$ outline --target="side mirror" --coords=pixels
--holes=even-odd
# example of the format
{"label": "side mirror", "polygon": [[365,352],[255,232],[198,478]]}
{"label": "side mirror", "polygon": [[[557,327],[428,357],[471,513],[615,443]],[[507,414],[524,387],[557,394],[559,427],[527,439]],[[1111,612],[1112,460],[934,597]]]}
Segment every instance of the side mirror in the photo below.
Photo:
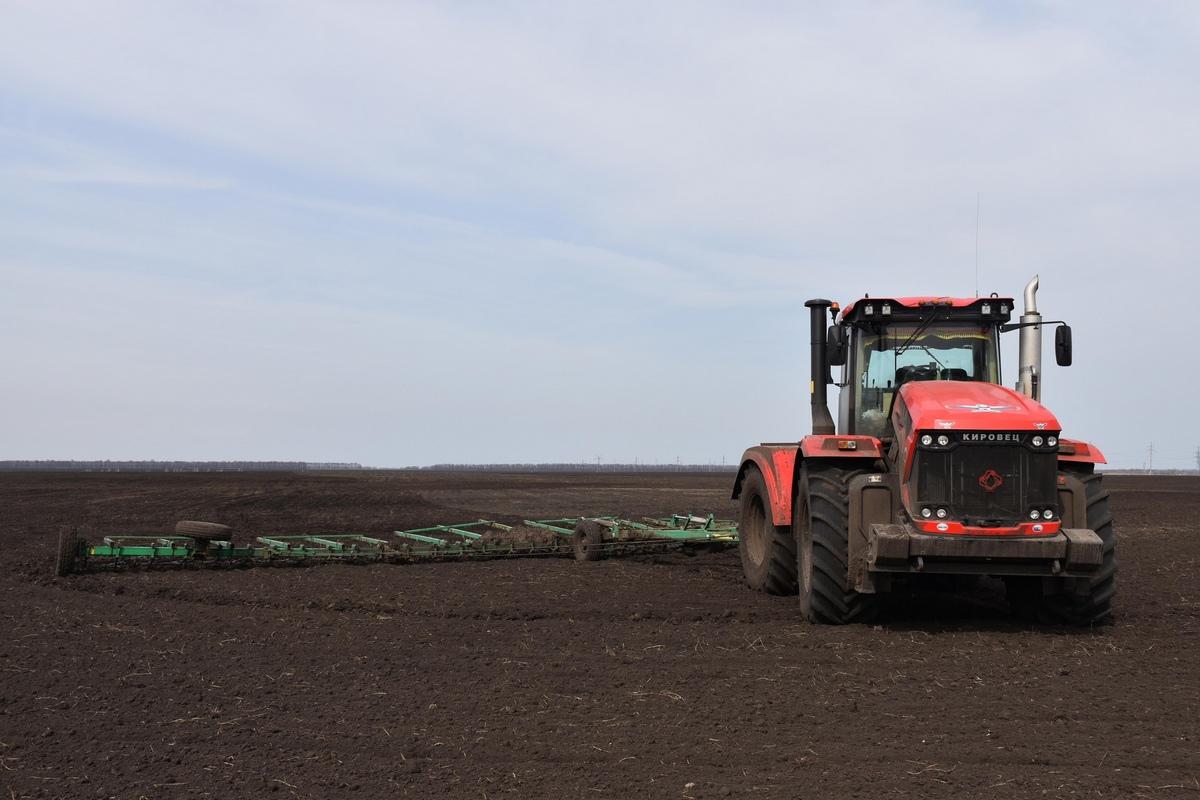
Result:
{"label": "side mirror", "polygon": [[1059,366],[1070,366],[1072,363],[1072,332],[1070,326],[1064,324],[1057,327],[1055,333],[1055,351],[1056,361]]}
{"label": "side mirror", "polygon": [[827,363],[832,366],[840,366],[846,364],[847,346],[847,338],[845,326],[833,325],[828,328],[827,337]]}

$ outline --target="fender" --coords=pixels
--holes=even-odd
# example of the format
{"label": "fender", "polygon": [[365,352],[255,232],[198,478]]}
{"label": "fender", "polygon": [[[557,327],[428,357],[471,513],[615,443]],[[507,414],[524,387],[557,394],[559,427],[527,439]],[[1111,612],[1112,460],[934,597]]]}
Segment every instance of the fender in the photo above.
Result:
{"label": "fender", "polygon": [[800,443],[801,452],[804,457],[837,458],[857,458],[879,459],[883,458],[883,450],[880,440],[870,436],[856,435],[808,435]]}
{"label": "fender", "polygon": [[770,500],[771,512],[774,525],[790,525],[792,516],[792,500],[796,462],[800,451],[800,443],[764,443],[744,451],[732,495],[733,499],[739,499],[744,478],[749,468],[756,467],[762,474]]}
{"label": "fender", "polygon": [[1098,447],[1089,443],[1077,440],[1072,440],[1060,437],[1058,463],[1081,463],[1104,464],[1108,462]]}
{"label": "fender", "polygon": [[801,442],[777,443],[764,443],[746,450],[743,455],[732,493],[732,499],[739,499],[744,476],[749,468],[755,467],[761,472],[769,495],[773,524],[783,526],[791,525],[797,461],[805,457],[863,459],[883,458],[880,440],[867,436],[842,436],[808,435]]}

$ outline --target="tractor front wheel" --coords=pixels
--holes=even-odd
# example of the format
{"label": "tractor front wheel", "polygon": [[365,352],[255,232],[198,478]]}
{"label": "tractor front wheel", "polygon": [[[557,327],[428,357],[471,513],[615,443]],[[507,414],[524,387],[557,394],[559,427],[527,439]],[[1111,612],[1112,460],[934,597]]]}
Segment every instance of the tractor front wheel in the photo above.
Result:
{"label": "tractor front wheel", "polygon": [[798,586],[802,612],[810,622],[836,625],[869,621],[874,618],[877,608],[875,596],[854,591],[849,585],[848,554],[849,532],[849,481],[864,471],[838,467],[810,461],[803,465],[798,483],[797,502],[793,518],[797,545]]}
{"label": "tractor front wheel", "polygon": [[752,589],[774,595],[795,595],[797,590],[795,541],[789,526],[775,526],[771,513],[771,501],[761,472],[755,467],[750,467],[744,478],[740,495],[739,541],[738,548],[746,583]]}
{"label": "tractor front wheel", "polygon": [[1041,579],[1010,578],[1006,580],[1010,604],[1019,612],[1046,623],[1086,627],[1111,622],[1112,604],[1116,590],[1117,563],[1116,558],[1116,539],[1113,527],[1113,517],[1109,508],[1109,492],[1103,488],[1103,476],[1094,472],[1090,465],[1065,469],[1084,483],[1086,494],[1086,527],[1096,533],[1102,541],[1103,559],[1101,565],[1091,577],[1077,580],[1086,582],[1070,591],[1048,594],[1042,594]]}

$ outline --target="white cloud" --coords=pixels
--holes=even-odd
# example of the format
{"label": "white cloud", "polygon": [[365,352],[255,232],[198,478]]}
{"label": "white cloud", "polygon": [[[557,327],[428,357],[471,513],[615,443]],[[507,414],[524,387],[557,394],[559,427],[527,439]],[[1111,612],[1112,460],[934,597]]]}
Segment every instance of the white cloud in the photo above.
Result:
{"label": "white cloud", "polygon": [[[469,318],[476,347],[513,334],[512,349],[538,354],[544,372],[574,375],[570,351],[538,346],[558,339],[619,360],[661,358],[745,374],[805,360],[799,304],[811,295],[968,292],[974,286],[975,198],[982,194],[981,289],[1018,292],[1029,274],[1041,271],[1048,301],[1076,323],[1082,366],[1062,377],[1061,415],[1080,428],[1139,451],[1141,431],[1112,431],[1110,421],[1151,394],[1171,393],[1187,319],[1195,228],[1200,112],[1195,81],[1200,14],[1190,5],[1142,4],[1135,19],[1122,4],[949,5],[915,2],[784,7],[707,4],[534,4],[440,5],[300,2],[229,5],[78,2],[9,4],[0,36],[0,121],[7,152],[0,156],[0,232],[11,255],[81,274],[101,267],[143,280],[192,280],[205,291],[243,296],[276,309],[278,324],[300,312],[286,302],[320,302],[373,314],[385,307],[419,327],[447,313]],[[1166,347],[1148,347],[1115,322],[1134,291],[1145,290]],[[696,413],[732,427],[728,442],[757,437],[731,406],[707,397]],[[795,425],[803,397],[770,397],[761,422],[774,430]],[[1142,363],[1140,378],[1104,392],[1090,381],[1117,363]],[[544,435],[533,418],[513,429],[513,447]],[[622,322],[590,334],[579,318],[594,311]],[[1171,429],[1200,440],[1192,415],[1179,413]],[[543,420],[566,413],[540,393],[535,403]],[[667,408],[665,388],[638,398],[645,408]],[[702,352],[720,337],[730,338],[729,350]],[[466,343],[445,350],[445,358],[466,358]],[[801,339],[771,340],[783,328]]]}

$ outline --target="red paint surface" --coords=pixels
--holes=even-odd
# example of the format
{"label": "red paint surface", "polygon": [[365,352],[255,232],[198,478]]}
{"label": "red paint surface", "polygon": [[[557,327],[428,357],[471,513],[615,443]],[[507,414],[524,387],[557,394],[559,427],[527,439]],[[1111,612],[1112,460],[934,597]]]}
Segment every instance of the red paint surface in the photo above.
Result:
{"label": "red paint surface", "polygon": [[959,430],[970,431],[1026,431],[1057,435],[1062,426],[1052,412],[1041,404],[1009,388],[991,383],[964,381],[915,381],[903,385],[899,390],[912,417],[914,430],[931,432]]}
{"label": "red paint surface", "polygon": [[1060,438],[1060,449],[1065,450],[1073,450],[1073,452],[1060,452],[1058,462],[1081,463],[1107,463],[1106,459],[1097,446],[1082,441]]}
{"label": "red paint surface", "polygon": [[773,523],[777,525],[790,525],[792,517],[792,491],[796,461],[799,450],[799,443],[783,445],[761,445],[750,448],[744,453],[742,460],[744,465],[748,462],[756,465],[762,474],[769,498]]}
{"label": "red paint surface", "polygon": [[842,317],[848,316],[857,304],[872,302],[888,302],[894,305],[906,308],[920,308],[929,304],[936,304],[954,307],[966,307],[981,301],[1003,303],[1008,303],[1011,310],[1013,306],[1013,298],[1005,297],[986,298],[972,297],[967,298],[959,297],[913,296],[915,297],[894,297],[862,298],[851,302],[842,311]]}
{"label": "red paint surface", "polygon": [[[959,522],[948,520],[932,520],[916,519],[913,523],[918,530],[927,533],[943,535],[992,536],[1027,536],[1038,537],[1055,535],[1059,532],[1061,524],[1057,521],[1033,523],[1021,523],[1014,527],[974,527],[966,526]],[[938,530],[939,523],[948,526],[946,531]],[[1035,531],[1034,526],[1041,526],[1041,531]]]}
{"label": "red paint surface", "polygon": [[[809,435],[804,438],[800,444],[801,453],[806,457],[837,458],[882,458],[883,454],[880,441],[874,437],[857,435]],[[855,449],[839,449],[838,442],[855,442]]]}

